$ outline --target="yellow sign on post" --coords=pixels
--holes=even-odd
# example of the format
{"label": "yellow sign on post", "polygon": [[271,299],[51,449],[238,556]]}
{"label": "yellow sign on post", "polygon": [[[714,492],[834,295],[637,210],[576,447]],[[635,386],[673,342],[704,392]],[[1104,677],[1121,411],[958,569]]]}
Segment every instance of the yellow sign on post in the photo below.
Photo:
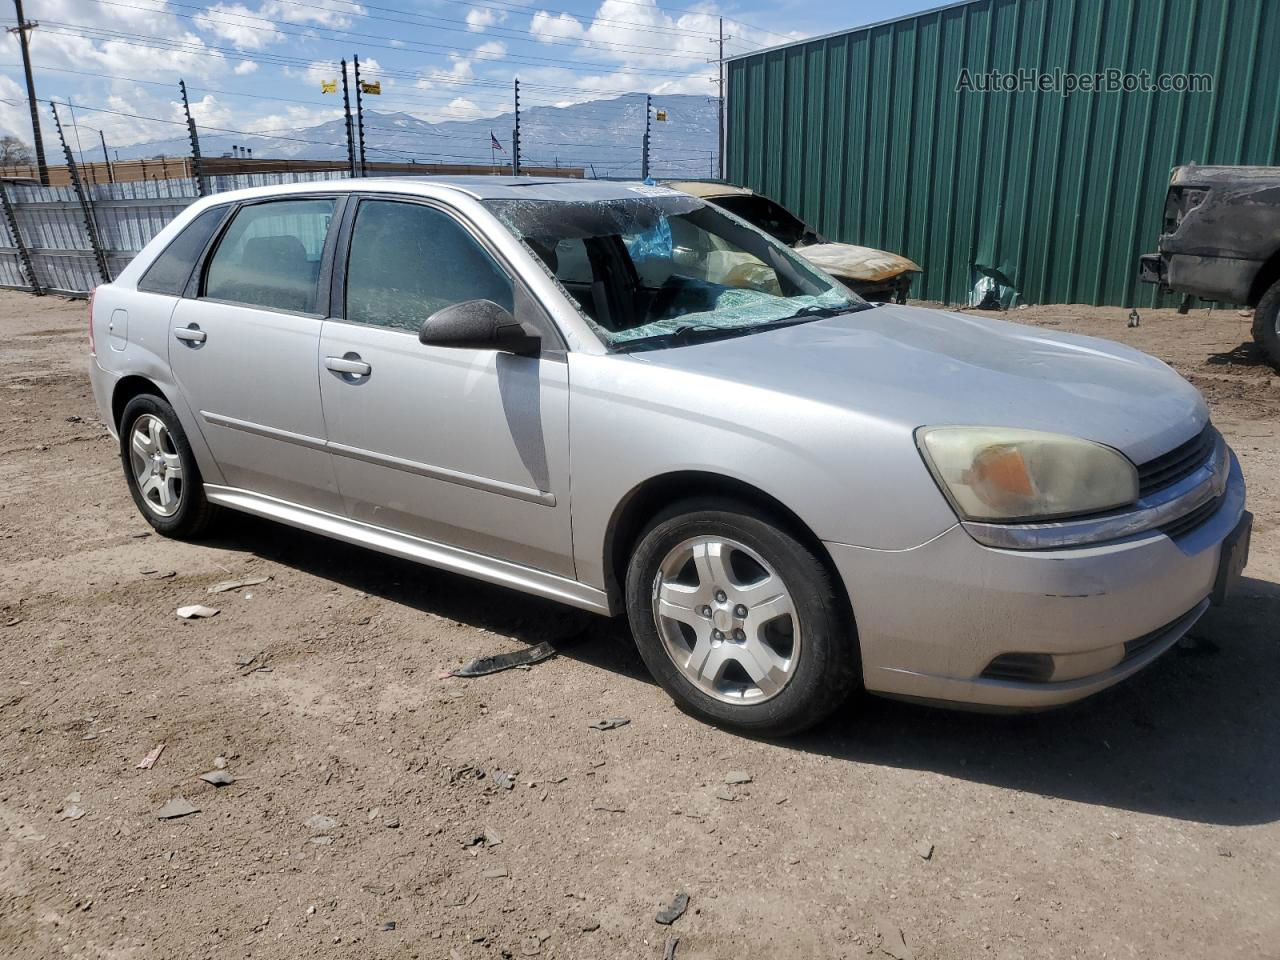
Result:
{"label": "yellow sign on post", "polygon": [[337,80],[321,80],[321,90],[322,94],[336,94],[337,90]]}
{"label": "yellow sign on post", "polygon": [[655,120],[659,122],[668,122],[668,114],[666,110],[657,110],[655,113]]}
{"label": "yellow sign on post", "polygon": [[381,95],[381,90],[380,80],[371,82],[361,81],[361,91],[366,95]]}

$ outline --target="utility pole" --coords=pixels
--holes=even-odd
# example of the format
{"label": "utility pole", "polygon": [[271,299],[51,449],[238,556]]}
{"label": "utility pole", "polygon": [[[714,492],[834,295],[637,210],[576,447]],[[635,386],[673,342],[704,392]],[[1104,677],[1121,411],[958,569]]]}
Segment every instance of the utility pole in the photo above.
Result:
{"label": "utility pole", "polygon": [[512,145],[512,176],[520,176],[520,80],[514,79],[514,121]]}
{"label": "utility pole", "polygon": [[724,21],[722,16],[719,20],[719,35],[717,40],[711,41],[718,44],[718,55],[717,60],[718,72],[716,82],[718,86],[717,111],[717,150],[718,178],[723,180],[725,176],[724,151],[725,135],[725,93],[724,54]]}
{"label": "utility pole", "polygon": [[642,148],[641,179],[645,180],[649,179],[650,159],[650,120],[652,111],[651,106],[651,96],[646,94],[645,125]]}
{"label": "utility pole", "polygon": [[202,197],[207,196],[209,192],[205,179],[202,175],[202,161],[197,130],[190,108],[187,92],[184,79],[180,79],[179,83],[183,106],[186,118],[193,162],[193,171],[198,196]]}
{"label": "utility pole", "polygon": [[358,56],[353,56],[353,66],[355,86],[357,127],[358,133],[359,174],[360,178],[366,176],[365,142],[363,120],[362,94],[360,77]]}
{"label": "utility pole", "polygon": [[27,88],[35,151],[40,182],[44,186],[49,186],[49,177],[43,144],[29,50],[29,32],[38,26],[38,22],[26,21],[23,12],[22,0],[14,0],[16,13],[17,27],[8,28],[9,33],[17,34],[20,45]]}
{"label": "utility pole", "polygon": [[356,166],[348,81],[347,66],[344,58],[340,62],[342,77],[342,84],[344,108],[344,123],[346,135],[349,173],[353,179],[356,175]]}

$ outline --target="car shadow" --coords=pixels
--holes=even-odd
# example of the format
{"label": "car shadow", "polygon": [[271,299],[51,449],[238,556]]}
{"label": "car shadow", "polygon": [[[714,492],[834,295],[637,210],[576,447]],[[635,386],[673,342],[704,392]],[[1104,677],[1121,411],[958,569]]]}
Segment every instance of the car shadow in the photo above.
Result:
{"label": "car shadow", "polygon": [[[860,695],[828,722],[808,733],[775,743],[780,746],[850,762],[924,771],[1018,791],[1192,821],[1226,825],[1262,824],[1280,820],[1280,626],[1280,584],[1246,576],[1228,605],[1210,610],[1183,642],[1134,678],[1081,703],[1044,713],[1005,715],[961,712]],[[633,679],[651,682],[623,619],[611,620],[527,595],[248,516],[235,515],[211,545],[253,554],[386,600],[533,644],[550,639],[566,657]]]}
{"label": "car shadow", "polygon": [[1242,367],[1263,366],[1269,366],[1270,362],[1257,344],[1250,340],[1243,342],[1231,350],[1210,354],[1206,361],[1210,365],[1222,365]]}

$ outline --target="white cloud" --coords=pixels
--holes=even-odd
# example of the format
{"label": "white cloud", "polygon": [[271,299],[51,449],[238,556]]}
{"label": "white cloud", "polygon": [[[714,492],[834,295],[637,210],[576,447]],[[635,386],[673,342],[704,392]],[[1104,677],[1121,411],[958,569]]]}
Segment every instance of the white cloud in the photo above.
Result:
{"label": "white cloud", "polygon": [[468,29],[474,32],[482,32],[487,28],[496,24],[500,24],[506,20],[506,13],[492,8],[473,7],[467,14],[466,19]]}
{"label": "white cloud", "polygon": [[556,17],[545,11],[538,11],[532,17],[530,23],[530,31],[536,39],[545,42],[554,39],[582,39],[586,32],[579,20],[567,13],[561,13]]}
{"label": "white cloud", "polygon": [[481,60],[496,60],[505,57],[507,50],[506,46],[502,41],[492,40],[481,44],[475,49],[474,54]]}
{"label": "white cloud", "polygon": [[285,39],[285,35],[276,30],[268,23],[258,18],[259,14],[242,4],[219,4],[208,7],[205,12],[195,17],[195,22],[200,28],[229,43],[239,50],[259,50]]}
{"label": "white cloud", "polygon": [[249,60],[243,60],[234,68],[233,73],[238,76],[244,76],[252,74],[258,70],[258,66],[257,62]]}

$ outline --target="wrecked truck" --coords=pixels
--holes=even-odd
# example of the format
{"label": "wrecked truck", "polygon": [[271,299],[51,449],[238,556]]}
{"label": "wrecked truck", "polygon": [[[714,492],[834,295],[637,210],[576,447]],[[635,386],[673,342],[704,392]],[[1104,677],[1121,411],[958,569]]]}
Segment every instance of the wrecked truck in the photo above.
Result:
{"label": "wrecked truck", "polygon": [[805,259],[837,279],[867,301],[905,303],[911,283],[922,271],[921,267],[909,258],[890,252],[853,244],[829,242],[797,216],[778,203],[747,188],[714,181],[677,181],[664,184],[671,188],[697,197],[739,217],[793,249]]}
{"label": "wrecked truck", "polygon": [[1140,280],[1208,300],[1246,305],[1254,308],[1253,338],[1269,361],[1280,369],[1280,167],[1230,166],[1200,166],[1192,164],[1174,168],[1165,200],[1163,223],[1157,253],[1140,256]]}

